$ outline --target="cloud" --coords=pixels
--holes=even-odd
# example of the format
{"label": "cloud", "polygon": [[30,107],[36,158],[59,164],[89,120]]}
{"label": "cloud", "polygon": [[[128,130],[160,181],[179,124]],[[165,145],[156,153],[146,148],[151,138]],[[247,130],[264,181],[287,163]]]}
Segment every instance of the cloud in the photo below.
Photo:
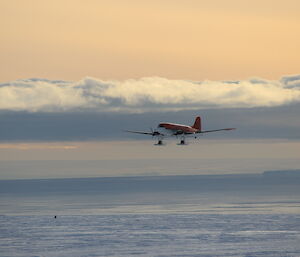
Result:
{"label": "cloud", "polygon": [[171,80],[159,77],[151,77],[121,81],[112,80],[106,81],[88,77],[76,82],[58,80],[36,79],[31,79],[17,80],[0,84],[0,110],[22,111],[35,112],[55,112],[78,111],[89,110],[103,112],[119,112],[138,113],[142,112],[192,110],[219,108],[238,108],[269,107],[285,105],[300,102],[300,75],[294,75],[284,77],[278,81],[259,79],[256,78],[252,79],[236,81],[205,81],[199,82],[183,80]]}
{"label": "cloud", "polygon": [[285,88],[300,88],[300,75],[293,75],[289,76],[286,76],[282,77],[281,81],[285,86]]}

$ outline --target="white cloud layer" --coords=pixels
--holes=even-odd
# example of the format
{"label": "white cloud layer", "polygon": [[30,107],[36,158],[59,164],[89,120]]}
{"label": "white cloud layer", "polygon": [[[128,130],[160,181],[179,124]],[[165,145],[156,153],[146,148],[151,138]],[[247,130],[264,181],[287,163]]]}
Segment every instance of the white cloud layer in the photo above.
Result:
{"label": "white cloud layer", "polygon": [[300,75],[284,76],[280,81],[274,81],[262,79],[253,79],[237,81],[207,81],[198,82],[183,80],[171,80],[159,77],[151,77],[121,81],[105,81],[88,77],[76,82],[41,79],[31,79],[17,80],[0,84],[0,110],[24,111],[33,112],[44,111],[48,112],[67,111],[93,110],[103,112],[121,111],[126,112],[136,112],[159,111],[217,108],[237,108],[268,107],[277,106],[300,102]]}

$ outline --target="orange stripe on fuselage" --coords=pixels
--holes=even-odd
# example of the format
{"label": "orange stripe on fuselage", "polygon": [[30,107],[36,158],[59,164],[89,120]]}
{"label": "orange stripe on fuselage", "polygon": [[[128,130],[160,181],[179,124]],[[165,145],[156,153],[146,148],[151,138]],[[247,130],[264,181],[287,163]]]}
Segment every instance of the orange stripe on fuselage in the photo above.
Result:
{"label": "orange stripe on fuselage", "polygon": [[198,130],[193,128],[189,126],[179,124],[169,123],[160,123],[158,127],[162,127],[168,130],[177,131],[182,131],[188,133],[194,133],[198,131]]}

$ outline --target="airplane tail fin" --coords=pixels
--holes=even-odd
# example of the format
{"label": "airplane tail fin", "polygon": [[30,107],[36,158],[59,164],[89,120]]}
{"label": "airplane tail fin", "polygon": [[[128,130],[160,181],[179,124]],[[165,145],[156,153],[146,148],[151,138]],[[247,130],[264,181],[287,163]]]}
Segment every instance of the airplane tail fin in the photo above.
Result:
{"label": "airplane tail fin", "polygon": [[198,130],[201,131],[201,119],[199,115],[198,118],[197,116],[194,123],[195,124],[191,127]]}

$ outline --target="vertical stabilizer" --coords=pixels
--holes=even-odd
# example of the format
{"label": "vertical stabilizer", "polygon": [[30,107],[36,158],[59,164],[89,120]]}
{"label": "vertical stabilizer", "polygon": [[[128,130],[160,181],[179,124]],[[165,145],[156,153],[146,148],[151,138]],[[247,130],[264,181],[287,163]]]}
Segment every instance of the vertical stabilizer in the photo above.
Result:
{"label": "vertical stabilizer", "polygon": [[198,118],[197,116],[194,123],[195,124],[191,127],[196,129],[200,131],[201,131],[201,119],[199,115]]}

